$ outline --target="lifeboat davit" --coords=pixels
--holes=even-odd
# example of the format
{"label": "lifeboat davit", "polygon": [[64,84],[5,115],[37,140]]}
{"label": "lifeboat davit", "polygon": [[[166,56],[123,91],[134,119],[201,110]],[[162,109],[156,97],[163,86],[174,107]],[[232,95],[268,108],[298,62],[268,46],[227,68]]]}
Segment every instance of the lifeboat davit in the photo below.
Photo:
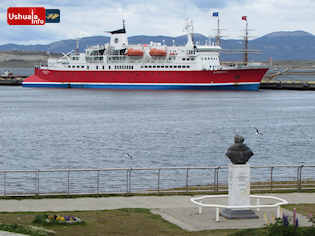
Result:
{"label": "lifeboat davit", "polygon": [[160,49],[152,48],[149,53],[151,57],[152,56],[166,56],[167,52],[166,54],[166,50]]}
{"label": "lifeboat davit", "polygon": [[143,56],[144,54],[144,52],[142,50],[138,49],[129,48],[127,52],[127,56]]}

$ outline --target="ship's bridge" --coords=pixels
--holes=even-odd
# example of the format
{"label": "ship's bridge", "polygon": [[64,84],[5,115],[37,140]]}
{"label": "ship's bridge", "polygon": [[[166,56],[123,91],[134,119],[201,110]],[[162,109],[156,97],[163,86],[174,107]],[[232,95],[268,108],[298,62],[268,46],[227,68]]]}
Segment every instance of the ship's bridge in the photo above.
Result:
{"label": "ship's bridge", "polygon": [[222,67],[220,63],[219,54],[222,49],[220,46],[212,45],[197,45],[196,47],[197,55],[196,59],[201,68],[199,69],[208,70],[217,70],[221,68]]}

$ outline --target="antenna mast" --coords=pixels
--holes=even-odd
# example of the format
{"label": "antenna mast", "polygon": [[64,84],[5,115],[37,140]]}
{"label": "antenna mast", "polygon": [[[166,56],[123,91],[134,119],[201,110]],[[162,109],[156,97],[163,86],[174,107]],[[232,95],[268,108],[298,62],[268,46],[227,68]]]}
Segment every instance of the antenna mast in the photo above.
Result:
{"label": "antenna mast", "polygon": [[80,38],[78,38],[80,37],[76,38],[76,50],[75,50],[78,55],[79,53],[79,42]]}
{"label": "antenna mast", "polygon": [[123,17],[122,21],[123,25],[123,29],[125,29],[125,19]]}

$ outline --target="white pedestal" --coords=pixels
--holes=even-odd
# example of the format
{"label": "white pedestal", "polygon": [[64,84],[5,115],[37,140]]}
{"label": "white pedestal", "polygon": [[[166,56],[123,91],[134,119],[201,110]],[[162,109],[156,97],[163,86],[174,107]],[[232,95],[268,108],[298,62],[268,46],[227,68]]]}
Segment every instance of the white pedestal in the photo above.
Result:
{"label": "white pedestal", "polygon": [[237,165],[231,164],[230,164],[228,169],[229,173],[228,180],[228,204],[232,206],[240,206],[249,205],[250,203],[250,197],[249,199],[250,191],[250,168],[248,164]]}
{"label": "white pedestal", "polygon": [[[228,205],[233,206],[250,206],[250,166],[247,164],[237,164],[239,165],[230,164],[228,171],[229,171],[228,176]],[[259,218],[252,210],[243,208],[241,209],[234,208],[232,209],[222,209],[221,215],[225,217],[230,219],[251,218]]]}

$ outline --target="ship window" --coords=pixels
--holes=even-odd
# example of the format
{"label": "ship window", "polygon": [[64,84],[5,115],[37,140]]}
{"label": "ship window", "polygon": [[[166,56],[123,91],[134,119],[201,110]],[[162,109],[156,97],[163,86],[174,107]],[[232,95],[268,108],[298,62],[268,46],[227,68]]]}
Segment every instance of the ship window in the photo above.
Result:
{"label": "ship window", "polygon": [[98,66],[96,66],[96,70],[98,70]]}
{"label": "ship window", "polygon": [[181,68],[180,64],[178,67],[179,68]]}
{"label": "ship window", "polygon": [[185,68],[187,66],[183,65],[182,68]]}
{"label": "ship window", "polygon": [[84,66],[81,66],[81,68],[84,68]]}
{"label": "ship window", "polygon": [[170,68],[172,68],[172,65],[170,65]]}
{"label": "ship window", "polygon": [[73,68],[75,68],[74,64],[72,67]]}
{"label": "ship window", "polygon": [[70,64],[69,66],[68,64],[68,68],[71,68]]}
{"label": "ship window", "polygon": [[165,67],[166,68],[168,68],[167,64]]}
{"label": "ship window", "polygon": [[177,68],[176,64],[175,66],[174,64],[174,68]]}
{"label": "ship window", "polygon": [[181,59],[184,61],[187,59],[183,58]]}
{"label": "ship window", "polygon": [[187,62],[188,61],[191,59],[187,58]]}
{"label": "ship window", "polygon": [[102,67],[103,71],[105,68],[103,65]]}
{"label": "ship window", "polygon": [[115,38],[114,42],[117,44],[119,40],[117,39],[119,38]]}
{"label": "ship window", "polygon": [[133,69],[133,65],[132,68],[130,69]]}
{"label": "ship window", "polygon": [[164,68],[163,64],[161,67],[162,68]]}
{"label": "ship window", "polygon": [[152,65],[148,66],[150,68],[153,66],[150,66]]}
{"label": "ship window", "polygon": [[157,67],[158,68],[160,68],[159,64]]}
{"label": "ship window", "polygon": [[194,61],[194,58],[191,58],[192,61]]}
{"label": "ship window", "polygon": [[144,67],[147,68],[147,66]]}
{"label": "ship window", "polygon": [[89,69],[89,66],[87,66],[87,69]]}
{"label": "ship window", "polygon": [[154,66],[153,64],[153,68],[156,68],[155,64]]}
{"label": "ship window", "polygon": [[110,71],[111,67],[111,66],[108,67]]}

